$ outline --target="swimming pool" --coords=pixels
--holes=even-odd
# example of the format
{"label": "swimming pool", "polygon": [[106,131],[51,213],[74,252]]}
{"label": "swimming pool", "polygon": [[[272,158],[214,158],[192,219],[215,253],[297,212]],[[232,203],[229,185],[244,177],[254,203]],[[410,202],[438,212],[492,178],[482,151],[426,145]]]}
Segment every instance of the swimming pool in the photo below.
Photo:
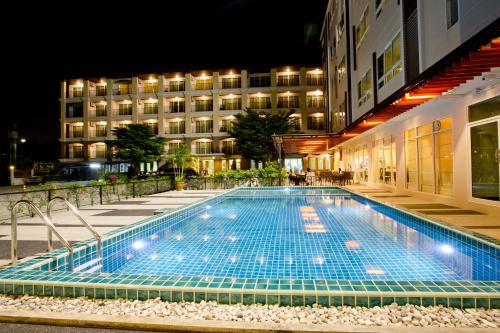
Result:
{"label": "swimming pool", "polygon": [[[161,297],[166,300],[217,300],[224,303],[248,303],[311,304],[317,302],[327,305],[344,304],[373,306],[395,301],[419,304],[436,304],[497,307],[500,288],[498,246],[366,198],[335,187],[245,188],[232,190],[216,197],[158,217],[153,217],[107,234],[103,246],[103,273],[67,272],[65,250],[61,249],[37,258],[24,261],[13,267],[0,271],[0,287],[7,293],[25,293],[74,296],[146,298]],[[95,242],[88,240],[75,251],[76,265],[84,265],[95,257]],[[16,284],[8,280],[23,281],[24,278],[31,282]]]}

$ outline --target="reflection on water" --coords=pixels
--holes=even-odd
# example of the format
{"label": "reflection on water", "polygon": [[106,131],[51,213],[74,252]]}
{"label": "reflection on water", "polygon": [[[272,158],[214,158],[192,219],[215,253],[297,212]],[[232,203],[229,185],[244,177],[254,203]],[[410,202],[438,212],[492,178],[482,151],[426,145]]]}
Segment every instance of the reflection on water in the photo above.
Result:
{"label": "reflection on water", "polygon": [[139,239],[132,239],[104,259],[104,269],[108,272],[143,274],[261,278],[379,280],[499,280],[498,259],[462,241],[448,231],[431,229],[401,213],[386,207],[366,203],[362,198],[352,196],[323,196],[267,198],[232,198],[210,206],[188,218],[165,229]]}

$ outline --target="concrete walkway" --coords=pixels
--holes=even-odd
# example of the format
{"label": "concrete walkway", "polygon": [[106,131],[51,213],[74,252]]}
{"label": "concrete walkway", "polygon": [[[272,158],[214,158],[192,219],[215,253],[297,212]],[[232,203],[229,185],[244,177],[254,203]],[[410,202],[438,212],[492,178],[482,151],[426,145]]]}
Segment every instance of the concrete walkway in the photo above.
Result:
{"label": "concrete walkway", "polygon": [[[143,218],[153,215],[155,210],[169,208],[173,209],[182,207],[186,205],[215,195],[224,191],[222,190],[199,191],[192,190],[188,191],[171,191],[102,205],[86,206],[78,210],[82,215],[101,235],[112,230],[135,222]],[[18,224],[19,257],[21,258],[45,251],[47,247],[47,230],[38,217],[32,218],[20,218]],[[60,209],[53,213],[52,219],[61,234],[70,242],[77,242],[93,237],[79,222],[76,217],[65,209]],[[10,263],[10,232],[10,221],[4,221],[0,225],[0,266]],[[61,245],[55,242],[56,247]],[[62,205],[54,208],[62,208]]]}
{"label": "concrete walkway", "polygon": [[381,202],[396,206],[398,208],[419,214],[437,222],[441,221],[455,226],[464,228],[487,236],[495,239],[500,240],[500,217],[491,215],[477,211],[463,208],[455,205],[449,205],[406,194],[395,194],[386,188],[363,185],[349,185],[345,187],[352,191],[371,198]]}

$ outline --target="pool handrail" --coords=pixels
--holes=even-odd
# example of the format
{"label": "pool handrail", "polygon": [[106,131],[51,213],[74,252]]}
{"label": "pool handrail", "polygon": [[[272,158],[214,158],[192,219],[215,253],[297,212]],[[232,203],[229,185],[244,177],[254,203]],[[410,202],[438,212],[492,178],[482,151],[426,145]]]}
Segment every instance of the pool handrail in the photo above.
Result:
{"label": "pool handrail", "polygon": [[[93,235],[97,242],[97,246],[96,251],[98,261],[102,261],[102,237],[81,215],[78,211],[76,207],[72,204],[65,198],[60,196],[57,196],[52,198],[49,202],[47,206],[47,214],[50,220],[51,216],[52,209],[56,201],[61,201],[79,220]],[[52,234],[51,230],[48,230],[48,238],[51,243],[52,241]]]}
{"label": "pool handrail", "polygon": [[[69,270],[73,272],[73,248],[65,238],[60,234],[55,226],[50,219],[50,218],[43,214],[43,212],[31,201],[22,199],[18,201],[12,206],[11,211],[11,263],[16,264],[18,260],[18,255],[17,248],[18,250],[17,233],[17,223],[16,208],[21,205],[28,205],[33,212],[40,217],[42,221],[47,227],[50,231],[54,233],[67,249],[68,251],[68,262]],[[53,248],[52,239],[50,238],[48,241],[48,250],[52,252]]]}

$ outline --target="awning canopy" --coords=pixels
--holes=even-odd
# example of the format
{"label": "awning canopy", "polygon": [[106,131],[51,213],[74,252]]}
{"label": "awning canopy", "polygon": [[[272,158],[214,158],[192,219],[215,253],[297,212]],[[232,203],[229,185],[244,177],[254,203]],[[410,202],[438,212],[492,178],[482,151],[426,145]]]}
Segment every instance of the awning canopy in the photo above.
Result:
{"label": "awning canopy", "polygon": [[278,135],[273,137],[277,148],[281,147],[282,153],[293,153],[318,154],[334,147],[339,144],[422,104],[430,100],[445,94],[463,83],[491,70],[496,67],[500,67],[500,39],[498,31],[498,19],[493,28],[489,27],[493,32],[495,37],[484,44],[478,44],[477,38],[481,37],[484,41],[483,31],[425,71],[409,83],[390,96],[340,133],[336,134],[320,134],[316,135],[306,134],[294,134]]}

